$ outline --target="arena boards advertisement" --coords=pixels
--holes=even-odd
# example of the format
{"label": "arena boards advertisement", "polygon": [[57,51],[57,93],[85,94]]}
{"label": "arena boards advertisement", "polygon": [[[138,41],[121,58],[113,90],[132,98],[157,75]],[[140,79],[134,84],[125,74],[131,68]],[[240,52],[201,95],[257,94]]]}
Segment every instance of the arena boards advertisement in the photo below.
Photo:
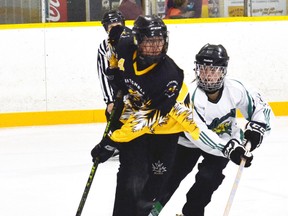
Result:
{"label": "arena boards advertisement", "polygon": [[67,0],[49,0],[48,3],[48,22],[63,22],[67,21]]}
{"label": "arena boards advertisement", "polygon": [[[286,1],[282,0],[248,0],[248,3],[251,3],[251,8],[248,4],[248,16],[282,16],[286,15]],[[244,1],[242,0],[227,0],[225,1],[224,2],[224,16],[226,17],[230,17],[243,16],[244,14]]]}

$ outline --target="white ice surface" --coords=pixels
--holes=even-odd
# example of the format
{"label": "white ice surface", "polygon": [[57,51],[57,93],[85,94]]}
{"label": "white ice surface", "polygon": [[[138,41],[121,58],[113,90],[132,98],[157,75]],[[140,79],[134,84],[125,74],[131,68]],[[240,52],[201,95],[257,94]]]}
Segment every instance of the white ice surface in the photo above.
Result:
{"label": "white ice surface", "polygon": [[[80,125],[69,125],[9,128],[0,129],[0,216],[70,216],[75,215],[92,167],[90,151],[101,139],[105,124],[82,124]],[[250,168],[244,169],[230,212],[229,216],[288,216],[288,173],[287,169],[288,159],[288,117],[278,117],[275,121],[273,131],[260,148],[255,151],[253,164]],[[112,216],[117,169],[119,164],[117,159],[113,158],[98,167],[90,192],[81,216]],[[235,164],[229,163],[225,171],[226,177],[223,183],[213,196],[212,201],[207,208],[205,216],[222,216],[238,169]],[[160,215],[165,216],[175,216],[176,213],[180,213],[185,200],[185,194],[193,183],[195,174],[196,168],[182,183],[180,187],[169,202]]]}

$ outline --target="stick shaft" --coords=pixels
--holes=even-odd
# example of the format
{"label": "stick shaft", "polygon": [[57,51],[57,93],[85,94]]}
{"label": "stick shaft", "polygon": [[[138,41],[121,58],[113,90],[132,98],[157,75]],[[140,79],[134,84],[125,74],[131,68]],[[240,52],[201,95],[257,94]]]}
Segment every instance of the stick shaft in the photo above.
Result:
{"label": "stick shaft", "polygon": [[227,203],[226,206],[224,213],[224,215],[222,216],[228,216],[236,193],[241,177],[245,163],[246,163],[246,159],[242,159],[238,169],[238,171],[235,179],[234,182],[232,189],[230,193],[230,195]]}
{"label": "stick shaft", "polygon": [[[114,120],[118,120],[120,115],[123,108],[123,101],[122,97],[123,95],[121,90],[120,89],[117,93],[115,103],[110,116],[109,120],[106,125],[105,131],[104,132],[103,137],[104,139],[107,135],[109,131]],[[87,197],[89,192],[95,175],[99,163],[99,159],[98,161],[97,157],[92,167],[83,193],[81,198],[80,203],[77,210],[76,216],[81,216],[82,211],[84,207]]]}
{"label": "stick shaft", "polygon": [[[239,166],[238,171],[235,178],[233,186],[231,190],[229,198],[227,202],[225,210],[223,216],[228,216],[234,199],[238,186],[240,181],[244,166],[245,166],[246,160],[247,159],[243,158],[242,159]],[[250,151],[251,145],[248,141],[245,148]]]}
{"label": "stick shaft", "polygon": [[82,196],[80,203],[77,210],[76,216],[80,216],[84,207],[86,200],[92,184],[99,162],[96,159],[93,165],[88,179],[83,193]]}

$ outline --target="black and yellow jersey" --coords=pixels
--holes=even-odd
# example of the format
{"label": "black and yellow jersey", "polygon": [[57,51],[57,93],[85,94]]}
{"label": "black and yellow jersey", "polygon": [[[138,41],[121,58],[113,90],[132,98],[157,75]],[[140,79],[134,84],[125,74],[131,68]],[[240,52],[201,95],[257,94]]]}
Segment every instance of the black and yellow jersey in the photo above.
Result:
{"label": "black and yellow jersey", "polygon": [[131,106],[136,110],[144,110],[153,109],[158,112],[160,116],[165,116],[171,109],[175,103],[177,97],[182,86],[184,77],[183,70],[179,68],[171,58],[167,56],[158,63],[153,64],[141,69],[141,64],[140,66],[137,60],[137,47],[132,42],[132,37],[126,37],[121,39],[116,50],[117,54],[119,72],[121,73],[129,93],[129,101]]}
{"label": "black and yellow jersey", "polygon": [[199,133],[198,128],[194,122],[189,102],[185,105],[184,101],[188,94],[188,89],[184,82],[184,75],[183,70],[179,68],[175,62],[167,55],[157,63],[152,64],[145,67],[137,61],[137,48],[133,43],[133,38],[129,36],[121,37],[115,50],[118,62],[118,68],[117,72],[121,74],[128,92],[124,99],[125,106],[120,119],[124,124],[120,129],[113,131],[109,138],[116,142],[128,142],[144,134],[171,134],[186,131],[190,131],[192,136],[198,140]]}

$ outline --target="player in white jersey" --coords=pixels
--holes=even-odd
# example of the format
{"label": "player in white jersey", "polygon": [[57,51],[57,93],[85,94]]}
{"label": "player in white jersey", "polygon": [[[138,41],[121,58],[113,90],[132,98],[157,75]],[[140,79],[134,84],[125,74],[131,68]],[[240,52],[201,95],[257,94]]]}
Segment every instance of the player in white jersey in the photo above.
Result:
{"label": "player in white jersey", "polygon": [[[228,141],[234,139],[241,143],[251,142],[251,151],[259,147],[262,142],[264,136],[270,132],[270,116],[273,115],[272,110],[259,93],[247,89],[241,82],[227,78],[226,76],[229,57],[225,48],[221,45],[216,45],[206,44],[199,52],[196,56],[195,68],[196,78],[196,88],[191,88],[191,95],[195,110],[199,118],[206,124],[208,128],[216,133],[219,137]],[[178,143],[177,152],[173,172],[167,187],[167,193],[160,202],[163,206],[167,203],[181,182],[192,170],[201,156],[203,157],[202,162],[198,164],[198,172],[196,176],[195,182],[186,195],[187,200],[182,210],[183,215],[188,216],[203,216],[205,207],[210,202],[212,194],[221,184],[225,176],[221,173],[229,161],[228,159],[210,154],[208,148],[201,150],[194,145],[196,141],[192,139],[188,140],[185,136],[180,136]],[[244,132],[237,126],[236,109],[239,109],[248,122],[246,125]],[[213,146],[212,140],[210,145]]]}

